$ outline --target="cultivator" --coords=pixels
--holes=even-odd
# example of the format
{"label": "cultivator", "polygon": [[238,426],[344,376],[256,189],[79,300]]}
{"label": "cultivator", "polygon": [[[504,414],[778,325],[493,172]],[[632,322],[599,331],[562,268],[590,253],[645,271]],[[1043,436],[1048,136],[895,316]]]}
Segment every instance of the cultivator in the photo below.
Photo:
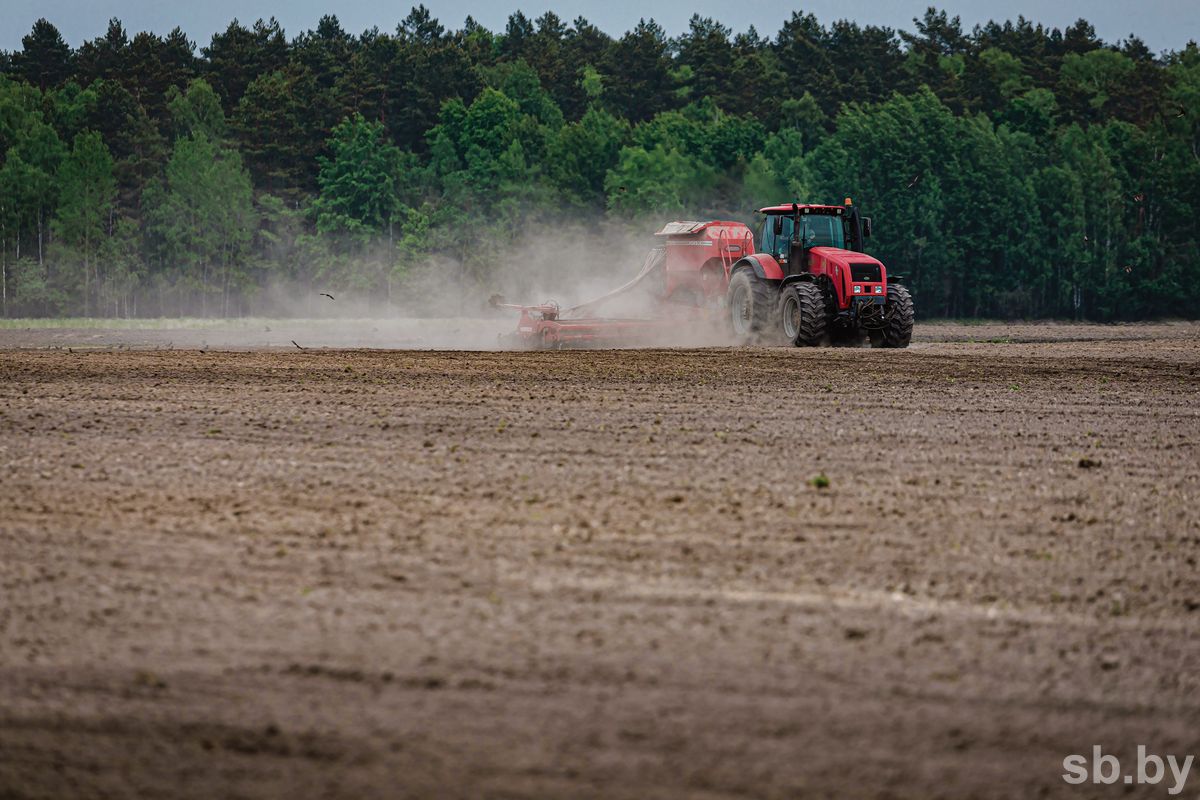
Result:
{"label": "cultivator", "polygon": [[[554,302],[530,306],[502,303],[498,297],[493,299],[493,307],[517,310],[520,314],[516,333],[509,336],[509,344],[530,349],[557,349],[567,347],[616,347],[669,341],[681,331],[719,324],[719,316],[712,307],[695,303],[690,271],[679,269],[679,259],[670,259],[672,241],[669,237],[664,245],[651,249],[636,277],[615,290],[581,305],[562,309]],[[615,306],[636,295],[651,299],[652,314],[644,317],[622,316]],[[733,264],[732,252],[726,246],[721,257],[723,273]],[[671,237],[668,231],[682,224],[697,225],[701,223],[672,223],[657,235]],[[597,316],[598,312],[607,307],[616,316]],[[667,273],[669,261],[674,268]]]}
{"label": "cultivator", "polygon": [[515,307],[520,309],[517,334],[511,334],[510,343],[529,349],[549,349],[629,346],[657,341],[670,331],[671,322],[664,319],[633,319],[588,317],[562,318],[558,305],[551,303],[535,306],[513,306],[501,303],[499,307]]}
{"label": "cultivator", "polygon": [[[533,349],[556,349],[566,347],[614,347],[721,340],[741,345],[782,340],[796,346],[815,346],[840,341],[860,343],[865,334],[875,347],[908,347],[913,325],[913,304],[905,287],[889,279],[882,263],[862,251],[864,240],[871,235],[871,218],[862,217],[847,197],[845,206],[788,204],[759,209],[765,215],[756,252],[754,232],[741,222],[671,222],[655,234],[663,243],[651,250],[635,278],[598,299],[564,310],[554,302],[537,305],[508,304],[493,296],[492,306],[519,311],[518,329],[506,339],[511,346]],[[649,301],[649,312],[627,317],[612,308],[635,294]],[[597,313],[608,308],[610,316]]]}

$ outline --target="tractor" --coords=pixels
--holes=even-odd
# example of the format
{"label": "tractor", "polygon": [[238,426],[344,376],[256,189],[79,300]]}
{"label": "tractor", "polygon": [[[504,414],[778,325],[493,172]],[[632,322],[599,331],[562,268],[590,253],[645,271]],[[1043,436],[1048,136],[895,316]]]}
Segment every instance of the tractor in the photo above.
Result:
{"label": "tractor", "polygon": [[[531,306],[505,304],[497,294],[491,304],[520,311],[518,332],[508,339],[518,346],[543,349],[576,346],[620,346],[667,338],[703,327],[725,329],[736,345],[783,341],[790,345],[861,344],[865,335],[873,347],[902,348],[910,344],[915,309],[908,290],[888,277],[884,264],[862,251],[872,231],[872,222],[847,198],[843,206],[790,203],[758,209],[764,216],[756,248],[754,232],[744,223],[732,221],[671,221],[655,234],[663,243],[651,250],[637,276],[612,292],[582,305],[563,310],[553,303]],[[612,308],[612,299],[637,291],[645,293],[655,302],[647,318],[623,318],[597,314],[602,307]]]}
{"label": "tractor", "polygon": [[790,203],[758,209],[764,216],[756,251],[735,261],[730,267],[726,306],[730,330],[736,342],[743,343],[779,338],[794,346],[816,346],[829,343],[861,344],[864,333],[873,347],[902,348],[910,344],[915,310],[909,291],[896,281],[889,281],[886,268],[879,260],[864,253],[864,241],[872,235],[872,219],[861,215],[848,197],[844,206]]}

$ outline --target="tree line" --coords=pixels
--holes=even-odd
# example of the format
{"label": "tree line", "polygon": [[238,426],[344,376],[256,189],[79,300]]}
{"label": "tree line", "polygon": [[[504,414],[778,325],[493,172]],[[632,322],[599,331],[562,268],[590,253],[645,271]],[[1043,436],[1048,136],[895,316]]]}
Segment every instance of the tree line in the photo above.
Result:
{"label": "tree line", "polygon": [[290,40],[275,20],[231,24],[198,49],[181,30],[132,35],[114,18],[104,35],[73,49],[49,20],[39,20],[14,53],[0,52],[0,296],[3,315],[159,316],[270,313],[271,286],[357,294],[383,307],[412,308],[443,284],[484,288],[523,269],[518,254],[531,237],[549,237],[567,258],[580,237],[654,228],[673,217],[752,219],[754,207],[791,200],[834,203],[849,195],[876,220],[871,250],[905,278],[923,315],[1124,319],[1194,315],[1200,289],[1200,53],[1195,44],[1155,55],[1137,37],[1106,44],[1083,19],[1062,31],[1021,19],[964,30],[959,19],[932,7],[907,31],[792,13],[770,37],[698,16],[674,39],[650,20],[615,38],[582,19],[513,14],[501,33],[472,21],[449,31],[420,5],[393,31],[346,32],[332,15]]}

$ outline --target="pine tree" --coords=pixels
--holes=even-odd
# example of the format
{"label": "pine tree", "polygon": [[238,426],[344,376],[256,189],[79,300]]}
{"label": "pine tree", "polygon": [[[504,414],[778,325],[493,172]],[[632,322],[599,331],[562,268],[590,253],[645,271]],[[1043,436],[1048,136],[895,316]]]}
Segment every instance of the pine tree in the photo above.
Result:
{"label": "pine tree", "polygon": [[55,26],[42,17],[34,23],[31,33],[22,38],[22,50],[13,56],[13,65],[17,74],[29,83],[44,91],[59,86],[71,76],[73,65],[73,54],[71,49]]}
{"label": "pine tree", "polygon": [[640,122],[676,106],[669,45],[664,29],[653,21],[641,20],[635,28],[620,38],[609,50],[599,69],[607,77],[606,104],[616,113],[632,122]]}
{"label": "pine tree", "polygon": [[257,20],[252,29],[245,28],[235,18],[224,32],[214,35],[209,45],[200,49],[205,61],[203,74],[222,98],[225,113],[231,113],[251,82],[260,75],[283,69],[288,61],[288,44],[279,23],[273,18],[267,22]]}

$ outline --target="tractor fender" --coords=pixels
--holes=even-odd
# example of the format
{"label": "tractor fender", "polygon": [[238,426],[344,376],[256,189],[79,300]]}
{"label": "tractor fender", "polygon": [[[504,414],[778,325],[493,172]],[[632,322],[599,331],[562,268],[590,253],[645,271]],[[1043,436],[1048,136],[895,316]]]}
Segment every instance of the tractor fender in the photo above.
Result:
{"label": "tractor fender", "polygon": [[737,270],[748,269],[752,270],[756,277],[769,280],[782,280],[785,276],[777,261],[770,254],[760,253],[747,256],[736,262],[730,269],[731,277]]}

